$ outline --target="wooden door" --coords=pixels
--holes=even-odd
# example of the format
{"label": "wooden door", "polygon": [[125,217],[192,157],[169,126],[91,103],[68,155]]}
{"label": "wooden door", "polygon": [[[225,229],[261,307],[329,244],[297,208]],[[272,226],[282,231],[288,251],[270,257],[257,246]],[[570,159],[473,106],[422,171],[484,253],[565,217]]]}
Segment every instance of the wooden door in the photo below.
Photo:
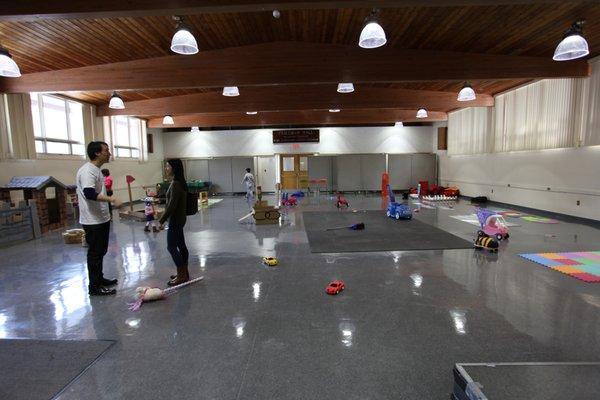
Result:
{"label": "wooden door", "polygon": [[281,182],[283,190],[304,189],[308,187],[308,155],[297,154],[295,155],[281,155]]}

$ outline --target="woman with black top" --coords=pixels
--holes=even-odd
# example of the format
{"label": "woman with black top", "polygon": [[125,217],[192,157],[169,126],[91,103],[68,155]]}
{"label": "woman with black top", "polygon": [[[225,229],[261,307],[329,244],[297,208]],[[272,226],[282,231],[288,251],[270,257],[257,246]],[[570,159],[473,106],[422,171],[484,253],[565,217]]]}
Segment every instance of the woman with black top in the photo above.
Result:
{"label": "woman with black top", "polygon": [[168,219],[169,225],[167,235],[167,248],[170,253],[177,268],[177,275],[172,278],[168,283],[169,286],[174,286],[185,282],[189,280],[188,264],[189,254],[185,241],[183,229],[185,225],[186,221],[187,186],[184,174],[183,162],[179,159],[170,159],[165,165],[166,177],[172,181],[166,193],[166,205],[164,214],[160,219],[160,228],[164,228],[164,224]]}

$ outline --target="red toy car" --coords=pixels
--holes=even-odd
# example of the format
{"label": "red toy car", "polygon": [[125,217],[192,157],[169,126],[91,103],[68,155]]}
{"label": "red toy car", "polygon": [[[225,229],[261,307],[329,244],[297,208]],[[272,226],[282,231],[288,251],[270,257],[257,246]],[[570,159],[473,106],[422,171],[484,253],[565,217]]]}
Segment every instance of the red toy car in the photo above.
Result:
{"label": "red toy car", "polygon": [[349,204],[347,200],[340,194],[337,195],[336,206],[338,208],[345,207],[349,207]]}
{"label": "red toy car", "polygon": [[335,295],[339,293],[343,290],[345,289],[345,285],[343,281],[339,280],[334,281],[330,282],[326,289],[326,293],[331,295]]}

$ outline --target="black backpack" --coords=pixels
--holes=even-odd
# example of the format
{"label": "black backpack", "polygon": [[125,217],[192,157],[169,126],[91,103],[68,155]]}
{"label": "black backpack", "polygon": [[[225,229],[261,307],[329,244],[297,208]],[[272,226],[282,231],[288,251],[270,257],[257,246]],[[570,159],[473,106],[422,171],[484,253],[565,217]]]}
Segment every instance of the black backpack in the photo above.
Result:
{"label": "black backpack", "polygon": [[187,196],[186,207],[186,215],[188,216],[195,215],[198,211],[198,205],[199,193],[193,193],[188,191],[187,193],[186,191]]}

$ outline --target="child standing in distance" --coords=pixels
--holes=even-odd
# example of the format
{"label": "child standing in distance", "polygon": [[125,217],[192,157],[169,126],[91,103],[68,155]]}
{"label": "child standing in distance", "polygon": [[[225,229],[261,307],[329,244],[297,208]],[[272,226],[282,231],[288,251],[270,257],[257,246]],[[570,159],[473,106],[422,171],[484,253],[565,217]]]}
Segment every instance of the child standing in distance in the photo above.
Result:
{"label": "child standing in distance", "polygon": [[144,199],[145,205],[144,209],[146,220],[146,224],[144,230],[146,232],[150,232],[150,226],[152,226],[152,231],[156,233],[156,232],[160,231],[157,226],[157,222],[155,219],[156,211],[154,207],[154,197],[149,196]]}
{"label": "child standing in distance", "polygon": [[[104,184],[106,188],[106,192],[107,196],[112,196],[113,194],[112,186],[113,184],[113,179],[110,173],[109,169],[103,169],[101,170],[103,177],[104,175]],[[112,221],[112,203],[108,202],[110,218]]]}
{"label": "child standing in distance", "polygon": [[254,176],[251,172],[251,168],[246,168],[246,173],[243,178],[242,183],[246,185],[246,194],[245,196],[247,201],[250,206],[254,198],[255,184],[255,180]]}

